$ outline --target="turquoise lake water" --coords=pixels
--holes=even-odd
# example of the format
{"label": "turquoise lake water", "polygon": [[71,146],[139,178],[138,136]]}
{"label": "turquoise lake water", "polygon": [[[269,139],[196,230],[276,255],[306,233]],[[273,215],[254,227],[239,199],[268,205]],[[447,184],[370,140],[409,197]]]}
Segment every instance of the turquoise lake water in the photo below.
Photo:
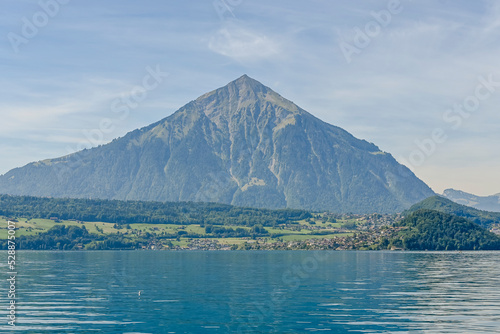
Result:
{"label": "turquoise lake water", "polygon": [[[407,252],[368,252],[250,251],[206,252],[128,251],[56,252],[17,252],[17,275],[16,279],[17,325],[13,327],[7,325],[8,282],[2,278],[0,299],[1,311],[0,333],[271,333],[500,333],[500,252],[429,253]],[[0,262],[3,277],[7,278],[7,254],[2,252],[5,259]]]}

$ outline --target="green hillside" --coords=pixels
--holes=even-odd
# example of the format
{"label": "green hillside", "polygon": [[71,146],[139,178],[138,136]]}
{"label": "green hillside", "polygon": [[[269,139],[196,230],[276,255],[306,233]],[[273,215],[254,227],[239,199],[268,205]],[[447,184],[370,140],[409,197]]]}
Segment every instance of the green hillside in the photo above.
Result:
{"label": "green hillside", "polygon": [[154,202],[87,199],[66,199],[0,195],[0,216],[12,217],[37,218],[60,220],[76,220],[92,222],[104,222],[120,224],[145,223],[150,224],[165,224],[188,225],[194,224],[231,225],[238,225],[253,226],[259,224],[266,226],[273,226],[277,224],[304,219],[311,217],[310,213],[302,210],[294,210],[290,209],[276,210],[245,208],[222,204],[210,203],[176,202]]}
{"label": "green hillside", "polygon": [[404,213],[409,214],[422,209],[433,210],[462,217],[487,228],[494,224],[500,224],[500,213],[484,211],[456,203],[450,200],[440,196],[432,196],[412,206],[412,207]]}
{"label": "green hillside", "polygon": [[482,227],[464,218],[449,214],[433,210],[420,209],[411,214],[396,225],[397,231],[391,238],[384,240],[384,245],[388,248],[400,248],[408,250],[500,250],[500,237],[486,230]]}
{"label": "green hillside", "polygon": [[[329,242],[333,245],[342,245],[341,238],[351,235],[356,226],[350,215],[335,218],[327,214],[313,214],[300,210],[275,210],[247,208],[211,203],[196,203],[188,202],[178,203],[77,199],[61,199],[0,195],[0,249],[6,249],[14,243],[16,249],[28,250],[61,250],[142,249],[167,249],[171,250],[192,249],[214,250],[221,249],[304,249],[304,247],[328,247],[325,240],[340,239],[336,242]],[[362,217],[356,217],[356,223],[361,224]],[[371,216],[362,218],[371,222]]]}

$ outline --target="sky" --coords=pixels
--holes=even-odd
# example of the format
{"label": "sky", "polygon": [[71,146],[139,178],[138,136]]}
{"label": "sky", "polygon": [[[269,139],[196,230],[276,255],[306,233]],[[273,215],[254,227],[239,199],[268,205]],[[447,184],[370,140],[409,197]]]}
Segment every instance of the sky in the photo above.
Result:
{"label": "sky", "polygon": [[223,86],[244,74],[256,79],[322,120],[345,129],[357,137],[372,142],[407,166],[436,192],[453,188],[481,195],[500,194],[500,5],[499,1],[405,0],[376,1],[370,0],[307,1],[285,0],[198,0],[184,1],[162,0],[38,0],[2,0],[0,23],[0,174],[34,161],[63,156],[87,147],[101,145],[170,115],[185,104],[203,94]]}

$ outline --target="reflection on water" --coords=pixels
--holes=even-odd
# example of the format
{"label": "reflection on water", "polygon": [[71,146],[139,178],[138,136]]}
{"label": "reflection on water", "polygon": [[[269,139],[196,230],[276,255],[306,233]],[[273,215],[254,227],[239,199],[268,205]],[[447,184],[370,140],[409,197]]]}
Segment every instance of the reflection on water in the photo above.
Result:
{"label": "reflection on water", "polygon": [[[270,333],[297,333],[318,332],[343,333],[500,333],[500,252],[433,253],[387,252],[177,252],[132,251],[128,252],[96,251],[92,252],[18,252],[17,303],[17,327],[7,326],[7,280],[1,280],[0,311],[0,332],[47,333]],[[4,260],[0,264],[2,272],[7,272]]]}
{"label": "reflection on water", "polygon": [[[500,332],[500,291],[497,287],[500,282],[500,271],[496,263],[500,258],[500,253],[407,253],[389,254],[380,254],[386,260],[378,260],[373,269],[380,268],[380,272],[349,282],[337,282],[341,287],[332,296],[339,295],[343,292],[347,294],[347,300],[332,306],[326,304],[321,305],[330,312],[331,322],[338,325],[347,324],[351,332],[379,333],[407,331],[413,333],[493,333]],[[373,284],[378,281],[378,287]],[[360,305],[366,306],[360,309]]]}

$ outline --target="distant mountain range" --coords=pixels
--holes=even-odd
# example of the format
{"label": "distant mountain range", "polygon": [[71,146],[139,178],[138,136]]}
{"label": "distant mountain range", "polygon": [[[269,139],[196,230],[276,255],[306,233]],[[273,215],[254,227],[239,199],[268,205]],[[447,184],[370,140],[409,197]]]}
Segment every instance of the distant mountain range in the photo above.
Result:
{"label": "distant mountain range", "polygon": [[487,196],[477,196],[472,194],[457,190],[451,189],[446,189],[443,194],[443,196],[457,203],[473,207],[477,209],[489,211],[500,212],[500,193],[495,195]]}
{"label": "distant mountain range", "polygon": [[158,122],[132,132],[108,144],[59,158],[35,162],[13,170],[0,177],[0,193],[15,195],[161,201],[194,201],[215,202],[244,206],[272,208],[291,208],[311,210],[329,210],[337,212],[370,213],[375,212],[384,213],[399,212],[435,193],[408,169],[400,164],[388,153],[382,151],[373,144],[356,138],[341,128],[325,123],[260,83],[245,75],[225,86],[208,93],[189,103],[170,116]]}

